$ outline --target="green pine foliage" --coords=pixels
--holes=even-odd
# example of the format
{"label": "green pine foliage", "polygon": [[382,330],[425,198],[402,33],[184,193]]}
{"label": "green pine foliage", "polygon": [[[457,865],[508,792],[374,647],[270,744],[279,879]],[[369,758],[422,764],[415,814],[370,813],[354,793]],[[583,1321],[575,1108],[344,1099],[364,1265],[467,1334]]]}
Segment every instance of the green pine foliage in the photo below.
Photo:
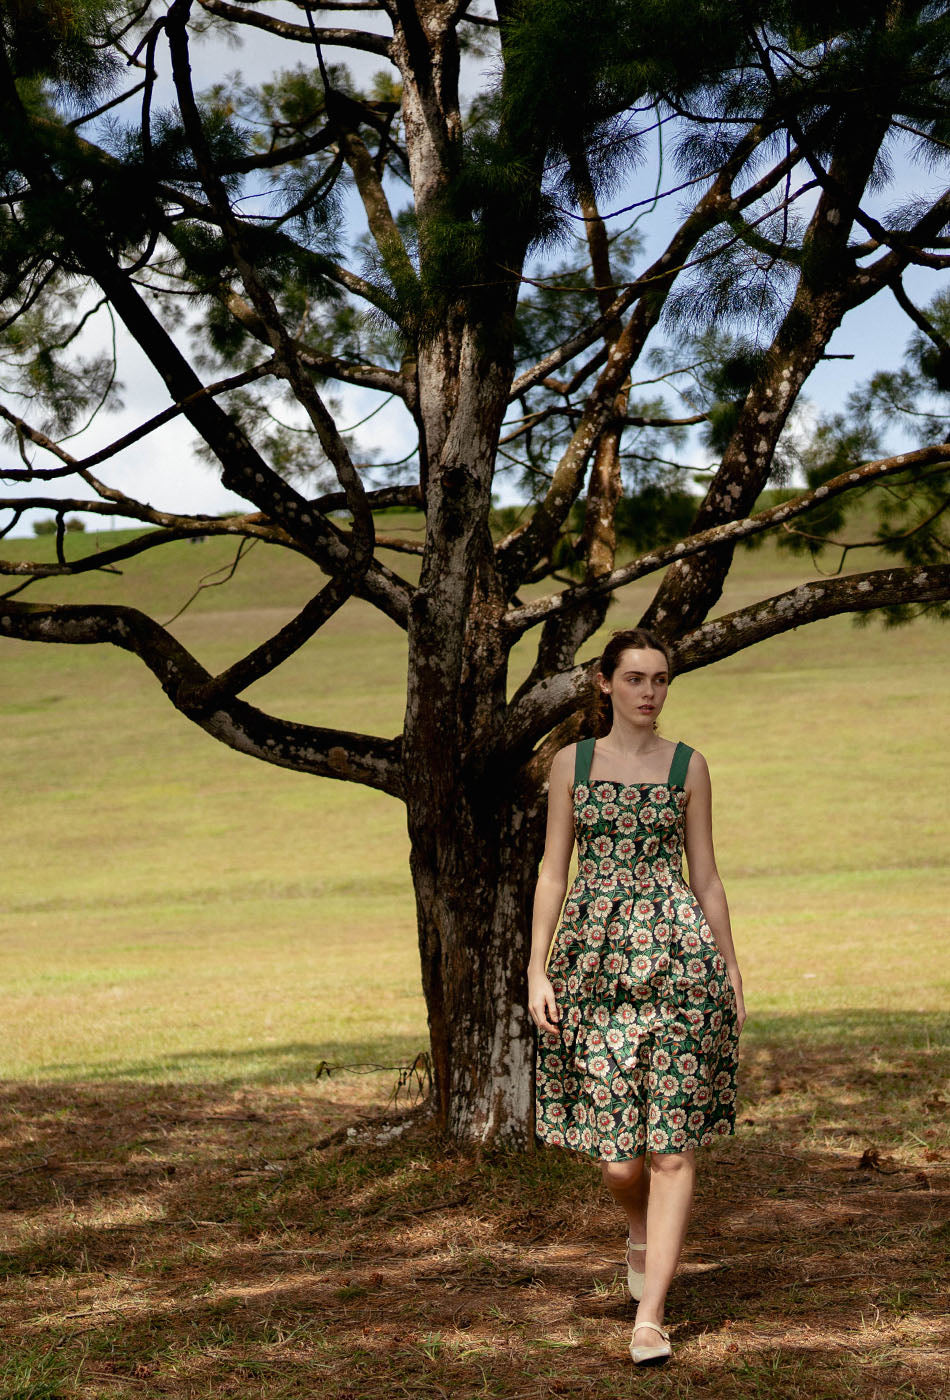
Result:
{"label": "green pine foliage", "polygon": [[68,101],[84,101],[110,91],[121,70],[121,57],[107,48],[111,36],[128,17],[127,7],[113,0],[5,0],[0,9],[0,35],[10,61],[14,77],[27,93],[48,84],[60,98]]}
{"label": "green pine foliage", "polygon": [[[741,178],[750,179],[802,139],[821,159],[861,124],[898,117],[913,130],[918,158],[937,165],[950,143],[950,19],[946,6],[801,0],[733,5],[693,0],[519,0],[503,7],[500,33],[462,25],[460,47],[485,54],[498,43],[497,81],[472,100],[451,135],[440,184],[419,211],[410,202],[397,81],[387,69],[359,84],[343,63],[320,69],[311,55],[259,85],[229,75],[198,96],[205,146],[240,221],[242,246],[289,327],[316,354],[393,368],[448,324],[475,323],[487,353],[513,331],[515,369],[525,368],[598,315],[598,300],[577,210],[583,183],[608,202],[651,153],[658,120],[679,132],[664,148],[661,183],[691,182],[687,199],[699,193],[754,121],[762,144]],[[16,141],[0,130],[0,182],[18,217],[0,202],[0,291],[16,306],[0,335],[0,366],[43,430],[64,436],[120,397],[113,356],[81,354],[86,317],[106,314],[85,299],[64,231],[80,218],[121,263],[142,263],[139,279],[168,325],[192,334],[195,364],[212,375],[251,367],[267,352],[254,325],[234,318],[227,299],[241,281],[234,251],[206,214],[196,159],[176,107],[153,104],[146,126],[124,106],[88,127],[69,125],[72,112],[110,97],[122,66],[113,38],[126,25],[133,48],[163,10],[97,0],[11,0],[0,8],[0,38],[49,169],[64,182],[16,199],[23,184]],[[632,548],[649,548],[689,530],[698,457],[715,470],[763,364],[764,348],[803,274],[819,287],[842,274],[787,207],[782,186],[747,220],[737,214],[699,241],[665,308],[663,337],[635,374],[621,446],[624,495],[616,517],[617,537]],[[874,376],[835,417],[814,423],[798,408],[774,458],[771,487],[799,480],[812,487],[885,451],[895,420],[920,442],[944,439],[950,417],[950,298],[933,301],[900,369]],[[543,496],[601,361],[594,346],[588,375],[569,388],[578,364],[524,393],[505,431],[497,467],[531,504]],[[919,564],[946,559],[946,473],[933,470],[857,499],[863,520],[873,499],[873,541],[895,557]],[[268,381],[231,394],[227,405],[282,475],[318,485],[330,479],[288,388]],[[352,225],[354,182],[339,149],[343,128],[362,143],[393,204],[398,236],[387,249]],[[825,502],[780,535],[782,547],[819,560],[846,537],[853,503]],[[642,271],[643,247],[633,224],[610,241],[612,276],[617,289]],[[584,507],[575,505],[555,551],[557,567],[575,571]],[[336,263],[357,269],[368,296],[361,302],[341,289]],[[869,184],[872,190],[887,178],[886,143]],[[414,479],[412,462],[392,466],[392,480]],[[699,414],[704,422],[692,431],[667,420]],[[909,202],[897,221],[908,228],[919,211]]]}

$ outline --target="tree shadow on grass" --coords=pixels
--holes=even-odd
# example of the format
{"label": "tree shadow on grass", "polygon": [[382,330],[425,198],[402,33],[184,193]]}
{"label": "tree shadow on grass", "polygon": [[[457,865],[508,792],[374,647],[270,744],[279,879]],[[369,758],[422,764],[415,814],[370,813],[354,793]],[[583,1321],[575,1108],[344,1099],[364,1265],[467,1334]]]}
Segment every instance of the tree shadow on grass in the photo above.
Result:
{"label": "tree shadow on grass", "polygon": [[186,1051],[147,1058],[120,1060],[106,1066],[64,1062],[38,1067],[37,1076],[42,1078],[45,1072],[54,1080],[89,1084],[133,1082],[148,1084],[171,1082],[213,1083],[223,1088],[253,1085],[300,1085],[328,1072],[387,1073],[413,1061],[426,1047],[417,1033],[376,1038],[355,1035],[347,1040],[250,1044],[244,1047]]}
{"label": "tree shadow on grass", "polygon": [[[623,1227],[593,1164],[562,1152],[463,1152],[441,1142],[421,1111],[398,1118],[343,1078],[326,1084],[7,1084],[0,1093],[4,1157],[0,1169],[5,1342],[0,1395],[212,1397],[324,1397],[328,1400],[395,1396],[614,1397],[633,1382],[627,1347],[634,1314],[621,1267]],[[947,1053],[938,1043],[936,1020],[909,1013],[759,1018],[744,1045],[737,1133],[702,1152],[690,1236],[667,1302],[675,1359],[639,1382],[656,1395],[825,1397],[945,1395],[947,1331],[939,1275],[947,1260],[950,1154],[939,1104]]]}

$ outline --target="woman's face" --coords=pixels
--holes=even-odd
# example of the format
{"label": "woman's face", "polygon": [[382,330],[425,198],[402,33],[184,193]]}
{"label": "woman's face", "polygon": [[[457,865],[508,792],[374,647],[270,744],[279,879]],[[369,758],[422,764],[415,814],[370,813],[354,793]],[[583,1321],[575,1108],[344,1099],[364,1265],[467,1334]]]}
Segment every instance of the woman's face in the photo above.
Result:
{"label": "woman's face", "polygon": [[608,679],[598,672],[597,680],[602,690],[610,696],[615,717],[619,716],[629,723],[651,729],[666,699],[669,682],[669,674],[666,660],[661,652],[644,648],[629,648],[622,652],[612,676]]}

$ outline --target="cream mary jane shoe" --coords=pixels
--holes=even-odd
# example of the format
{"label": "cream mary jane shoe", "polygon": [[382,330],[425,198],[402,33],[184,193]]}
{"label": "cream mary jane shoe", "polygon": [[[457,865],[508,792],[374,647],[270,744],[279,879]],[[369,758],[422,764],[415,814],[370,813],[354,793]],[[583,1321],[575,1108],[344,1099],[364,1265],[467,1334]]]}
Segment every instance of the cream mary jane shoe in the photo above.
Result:
{"label": "cream mary jane shoe", "polygon": [[[659,1364],[668,1360],[671,1356],[671,1348],[669,1340],[669,1333],[656,1322],[640,1322],[635,1325],[630,1345],[630,1353],[634,1364]],[[662,1339],[662,1345],[644,1346],[636,1346],[634,1340],[637,1330],[649,1330],[659,1334]]]}
{"label": "cream mary jane shoe", "polygon": [[634,1268],[631,1259],[631,1255],[639,1255],[641,1263],[645,1262],[645,1245],[636,1246],[627,1238],[626,1258],[627,1276],[628,1289],[632,1299],[639,1301],[642,1295],[645,1284],[645,1274],[643,1270]]}

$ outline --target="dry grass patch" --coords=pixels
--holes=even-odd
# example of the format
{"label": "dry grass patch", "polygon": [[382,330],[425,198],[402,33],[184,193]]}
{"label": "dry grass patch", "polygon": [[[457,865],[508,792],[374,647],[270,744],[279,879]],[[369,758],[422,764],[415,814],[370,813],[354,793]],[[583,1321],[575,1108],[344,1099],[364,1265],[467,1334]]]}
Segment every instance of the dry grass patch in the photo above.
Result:
{"label": "dry grass patch", "polygon": [[525,1156],[458,1152],[441,1143],[421,1110],[388,1114],[378,1083],[369,1080],[231,1089],[183,1084],[9,1084],[3,1092],[0,1179],[4,1341],[0,1388],[3,1400],[94,1400],[137,1396],[348,1400],[391,1397],[614,1397],[634,1390],[671,1397],[943,1397],[947,1383],[946,1277],[950,1165],[943,1055],[933,1025],[909,1015],[902,1026],[852,1014],[836,1021],[813,1018],[811,1036],[779,1017],[745,1044],[739,1131],[702,1155],[696,1207],[684,1259],[668,1300],[675,1362],[645,1375],[633,1370],[626,1351],[635,1310],[624,1290],[621,1226],[592,1165],[552,1150]]}

